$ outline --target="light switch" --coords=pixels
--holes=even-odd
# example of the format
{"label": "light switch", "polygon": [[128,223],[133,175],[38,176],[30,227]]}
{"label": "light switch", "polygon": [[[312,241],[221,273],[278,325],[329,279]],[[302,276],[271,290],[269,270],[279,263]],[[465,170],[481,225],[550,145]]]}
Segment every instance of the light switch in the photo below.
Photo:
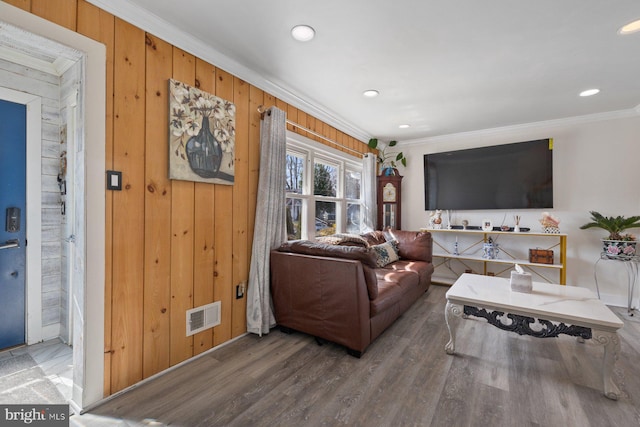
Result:
{"label": "light switch", "polygon": [[107,173],[107,190],[113,190],[120,191],[122,188],[122,172],[109,170],[105,173]]}

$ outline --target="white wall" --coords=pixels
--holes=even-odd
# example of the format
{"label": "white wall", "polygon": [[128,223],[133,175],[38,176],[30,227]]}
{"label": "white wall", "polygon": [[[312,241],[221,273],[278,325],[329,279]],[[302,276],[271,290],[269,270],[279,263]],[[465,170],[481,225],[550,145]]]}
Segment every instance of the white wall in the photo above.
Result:
{"label": "white wall", "polygon": [[[405,177],[402,184],[403,198],[402,202],[403,228],[414,230],[426,226],[429,214],[424,208],[423,154],[547,138],[554,138],[554,209],[549,211],[561,220],[560,227],[562,233],[567,233],[567,284],[589,288],[595,291],[594,266],[600,256],[601,244],[599,239],[607,234],[599,229],[582,230],[578,228],[589,220],[589,211],[594,210],[606,215],[640,215],[640,192],[637,187],[640,180],[640,113],[637,109],[600,115],[453,135],[399,144],[408,159],[408,166],[400,171]],[[600,261],[597,265],[597,276],[602,300],[609,304],[627,306],[627,272],[622,262]],[[513,214],[522,215],[521,226],[540,232],[541,210],[528,210],[514,211],[496,210],[492,211],[456,211],[451,213],[453,225],[467,218],[471,225],[480,225],[481,219],[488,218],[495,224],[501,224],[506,213],[506,224],[513,226]],[[637,307],[638,293],[637,288],[634,298]],[[640,236],[640,229],[630,230]]]}

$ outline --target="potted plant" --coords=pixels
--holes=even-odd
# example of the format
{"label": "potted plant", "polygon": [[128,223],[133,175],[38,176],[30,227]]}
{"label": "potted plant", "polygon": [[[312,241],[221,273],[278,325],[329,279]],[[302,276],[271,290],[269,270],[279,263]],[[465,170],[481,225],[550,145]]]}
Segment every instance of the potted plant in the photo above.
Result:
{"label": "potted plant", "polygon": [[379,142],[377,138],[371,138],[368,143],[368,146],[373,149],[379,149],[378,150],[378,163],[380,164],[381,174],[390,175],[395,175],[397,172],[397,162],[399,162],[406,167],[407,160],[403,153],[398,151],[387,151],[388,149],[396,146],[398,141],[392,140],[381,149],[378,148]]}
{"label": "potted plant", "polygon": [[635,256],[636,252],[636,237],[632,234],[622,232],[628,229],[640,227],[640,216],[633,216],[626,218],[623,216],[607,217],[595,211],[590,211],[591,217],[591,222],[583,225],[579,229],[598,228],[604,229],[610,234],[603,240],[603,252],[610,258],[629,258]]}

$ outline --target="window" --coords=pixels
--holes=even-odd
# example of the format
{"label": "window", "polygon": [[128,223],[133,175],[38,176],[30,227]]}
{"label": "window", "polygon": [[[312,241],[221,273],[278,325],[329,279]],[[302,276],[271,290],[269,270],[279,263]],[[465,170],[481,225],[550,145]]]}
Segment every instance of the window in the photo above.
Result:
{"label": "window", "polygon": [[286,183],[286,219],[288,240],[311,239],[318,236],[330,235],[338,232],[359,233],[363,213],[361,195],[362,164],[360,159],[310,140],[299,135],[287,132]]}
{"label": "window", "polygon": [[356,234],[360,231],[362,219],[361,198],[360,188],[361,190],[362,170],[347,170],[345,177],[345,197],[347,201],[347,218],[346,229],[347,233],[351,233]]}
{"label": "window", "polygon": [[289,240],[302,238],[303,198],[297,196],[303,195],[303,186],[305,173],[306,155],[302,152],[288,151],[286,158],[286,191],[287,195],[286,200],[286,221],[287,235]]}

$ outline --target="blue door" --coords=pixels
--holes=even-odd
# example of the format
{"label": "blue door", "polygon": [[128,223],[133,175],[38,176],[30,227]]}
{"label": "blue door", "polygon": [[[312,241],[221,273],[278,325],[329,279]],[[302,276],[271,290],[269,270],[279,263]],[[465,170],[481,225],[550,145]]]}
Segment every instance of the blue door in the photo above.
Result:
{"label": "blue door", "polygon": [[0,100],[0,170],[0,349],[25,344],[25,331],[26,289],[25,272],[26,242],[26,105]]}

